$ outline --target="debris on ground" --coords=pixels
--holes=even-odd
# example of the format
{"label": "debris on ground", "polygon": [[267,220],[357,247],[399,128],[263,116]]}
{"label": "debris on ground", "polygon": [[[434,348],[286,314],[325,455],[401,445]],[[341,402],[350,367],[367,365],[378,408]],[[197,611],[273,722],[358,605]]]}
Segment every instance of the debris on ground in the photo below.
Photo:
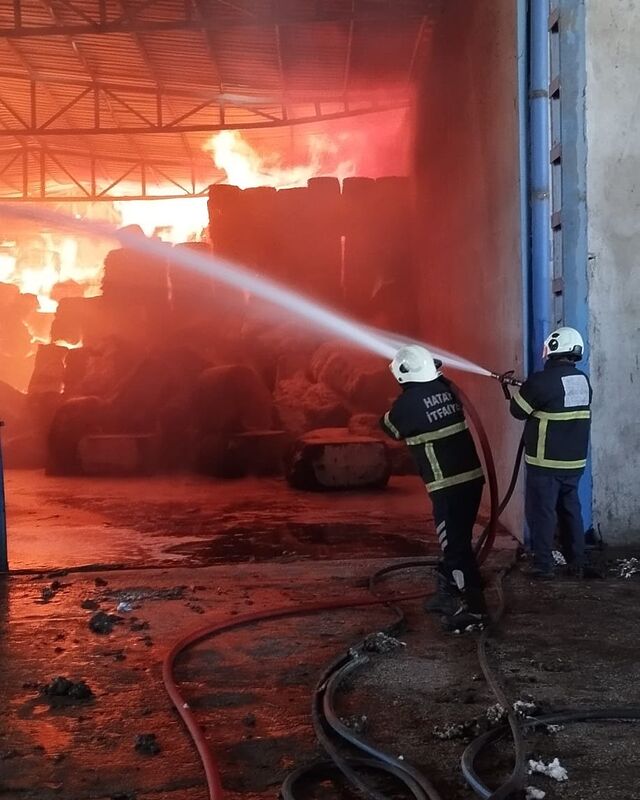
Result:
{"label": "debris on ground", "polygon": [[559,551],[554,550],[552,553],[554,561],[557,566],[566,566],[567,564],[566,560],[563,554]]}
{"label": "debris on ground", "polygon": [[367,727],[368,717],[365,715],[356,715],[346,718],[341,718],[341,722],[352,731],[357,734],[361,734],[365,732]]}
{"label": "debris on ground", "polygon": [[58,580],[54,580],[49,586],[43,588],[41,592],[40,602],[44,604],[48,603],[62,588],[62,584]]}
{"label": "debris on ground", "polygon": [[119,613],[128,613],[133,611],[135,607],[133,603],[126,601],[122,601],[117,604],[116,611]]}
{"label": "debris on ground", "polygon": [[81,604],[81,608],[85,610],[97,611],[99,608],[99,604],[96,600],[90,599],[84,599]]}
{"label": "debris on ground", "polygon": [[640,573],[640,559],[633,557],[631,558],[619,560],[616,565],[616,573],[620,578],[629,579],[635,575]]}
{"label": "debris on ground", "polygon": [[557,757],[547,765],[542,761],[529,760],[529,774],[537,773],[542,774],[559,782],[563,782],[568,780],[568,772],[560,763]]}
{"label": "debris on ground", "polygon": [[536,716],[539,712],[539,708],[534,702],[523,700],[518,700],[513,704],[513,708],[516,713],[517,714],[522,717],[527,717]]}
{"label": "debris on ground", "polygon": [[161,752],[161,748],[158,742],[155,734],[141,734],[136,737],[135,750],[140,753],[146,755],[156,755]]}
{"label": "debris on ground", "polygon": [[539,727],[542,732],[549,735],[554,735],[564,730],[566,726],[559,724],[547,724]]}
{"label": "debris on ground", "polygon": [[133,632],[138,632],[150,629],[150,625],[148,621],[140,619],[136,617],[132,617],[130,620],[130,630]]}
{"label": "debris on ground", "polygon": [[134,604],[146,601],[183,600],[188,586],[181,585],[165,589],[154,589],[146,587],[141,587],[109,591],[109,596],[119,603],[127,603]]}
{"label": "debris on ground", "polygon": [[406,647],[406,643],[399,640],[380,631],[369,635],[365,639],[361,648],[366,652],[381,653],[386,653],[391,652],[401,647]]}
{"label": "debris on ground", "polygon": [[529,785],[526,789],[526,793],[525,800],[543,800],[546,796],[546,792],[537,788]]}
{"label": "debris on ground", "polygon": [[432,736],[437,739],[442,740],[471,739],[478,735],[480,728],[477,718],[459,723],[452,723],[444,725],[435,725],[432,730]]}
{"label": "debris on ground", "polygon": [[89,627],[94,633],[101,634],[107,634],[112,632],[114,627],[123,620],[116,615],[107,613],[100,611],[92,616],[89,622]]}
{"label": "debris on ground", "polygon": [[95,578],[94,583],[96,587],[104,587],[108,585],[108,581],[100,577],[96,577],[98,578]]}
{"label": "debris on ground", "polygon": [[74,682],[65,677],[59,676],[44,686],[40,688],[41,694],[51,698],[67,698],[82,701],[90,699],[94,696],[92,691],[85,681]]}
{"label": "debris on ground", "polygon": [[502,724],[505,720],[508,714],[501,704],[497,703],[487,708],[486,713],[486,717],[491,726],[496,726]]}

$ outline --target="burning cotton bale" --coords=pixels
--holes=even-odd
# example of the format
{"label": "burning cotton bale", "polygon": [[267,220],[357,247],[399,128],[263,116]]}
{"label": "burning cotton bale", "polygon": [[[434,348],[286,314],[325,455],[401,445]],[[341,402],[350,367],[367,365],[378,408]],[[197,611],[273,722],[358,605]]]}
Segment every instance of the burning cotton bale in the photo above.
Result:
{"label": "burning cotton bale", "polygon": [[273,390],[277,383],[279,367],[284,365],[285,358],[290,364],[301,364],[300,369],[304,370],[309,362],[314,351],[318,346],[315,337],[306,330],[297,325],[289,324],[272,324],[267,315],[273,311],[266,305],[262,310],[267,317],[248,320],[244,323],[241,332],[242,352],[247,355],[242,360],[250,364],[263,378],[268,387]]}
{"label": "burning cotton bale", "polygon": [[377,199],[377,187],[374,179],[360,177],[350,177],[343,181],[343,202],[345,218],[344,284],[345,302],[352,313],[359,314],[365,312],[367,302],[372,295],[378,269],[379,256],[374,232],[380,226],[377,217],[378,208]]}
{"label": "burning cotton bale", "polygon": [[[214,254],[232,262],[243,263],[247,238],[245,220],[243,210],[243,192],[238,187],[224,184],[218,184],[210,187],[208,205],[210,225],[210,232]],[[245,305],[242,291],[217,282],[215,286],[216,298],[223,307],[229,305],[234,308],[243,309]],[[238,315],[242,316],[244,312],[239,310]]]}
{"label": "burning cotton bale", "polygon": [[195,386],[194,397],[194,410],[198,427],[201,432],[206,434],[225,433],[238,433],[246,431],[272,430],[273,404],[271,394],[257,373],[252,368],[242,365],[211,367],[200,374]]}
{"label": "burning cotton bale", "polygon": [[278,381],[275,389],[274,398],[275,412],[280,426],[293,435],[298,436],[310,430],[307,420],[307,416],[302,404],[301,400],[312,385],[303,372],[296,372],[291,375]]}
{"label": "burning cotton bale", "polygon": [[389,458],[385,444],[377,439],[353,436],[345,429],[326,429],[312,432],[298,439],[294,446],[287,464],[286,478],[294,488],[315,491],[347,489],[384,488],[388,482],[391,473]]}
{"label": "burning cotton bale", "polygon": [[78,445],[78,457],[83,473],[89,475],[149,475],[154,473],[158,462],[158,442],[157,437],[150,435],[98,435],[83,436]]}
{"label": "burning cotton bale", "polygon": [[53,475],[78,474],[83,470],[79,457],[78,446],[83,437],[99,432],[107,425],[108,415],[108,404],[98,397],[77,397],[65,401],[58,409],[53,419],[48,438],[48,452],[47,473]]}
{"label": "burning cotton bale", "polygon": [[195,433],[192,409],[191,386],[188,391],[180,393],[160,409],[157,422],[160,446],[159,457],[159,465],[160,469],[169,471],[193,467],[195,447]]}
{"label": "burning cotton bale", "polygon": [[[37,401],[43,401],[42,396],[28,396],[0,381],[0,417],[5,423],[3,434],[3,453],[5,466],[17,469],[43,468],[46,460],[46,449],[43,423],[39,416],[40,405]],[[49,403],[44,402],[47,408],[53,408],[53,403],[60,403],[60,396],[55,394]],[[44,414],[45,418],[48,423],[48,415]]]}
{"label": "burning cotton bale", "polygon": [[29,394],[54,393],[61,393],[64,386],[65,361],[67,353],[67,348],[52,344],[42,344],[38,346],[33,374],[28,388]]}
{"label": "burning cotton bale", "polygon": [[102,310],[113,325],[113,331],[125,336],[135,341],[153,341],[165,330],[170,310],[169,303],[168,261],[171,248],[167,244],[167,257],[163,258],[138,251],[127,247],[111,251],[105,259],[102,287]]}
{"label": "burning cotton bale", "polygon": [[26,395],[13,387],[7,383],[0,381],[0,419],[5,422],[8,428],[17,428],[20,424],[24,415],[26,406]]}
{"label": "burning cotton bale", "polygon": [[340,182],[336,177],[316,177],[308,180],[308,193],[314,210],[313,221],[309,227],[309,258],[308,269],[314,277],[313,295],[332,305],[338,305],[342,300],[341,274],[342,268],[342,235],[344,223]]}
{"label": "burning cotton bale", "polygon": [[211,258],[212,254],[210,244],[203,242],[189,242],[175,245],[169,261],[169,280],[171,292],[171,305],[175,324],[179,326],[195,319],[206,318],[211,315],[215,300],[214,283],[212,278],[194,269],[190,269],[177,259],[182,253],[195,252],[202,256]]}
{"label": "burning cotton bale", "polygon": [[311,373],[316,381],[327,385],[343,398],[350,409],[354,412],[384,413],[396,391],[393,379],[385,364],[378,358],[359,351],[349,350],[342,343],[327,342],[318,348],[311,359]]}
{"label": "burning cotton bale", "polygon": [[62,341],[74,345],[79,345],[83,340],[85,322],[88,306],[87,299],[81,296],[61,297],[51,329],[51,338],[53,342]]}
{"label": "burning cotton bale", "polygon": [[349,418],[349,412],[340,396],[327,386],[321,383],[317,383],[309,386],[302,398],[302,405],[306,418],[306,422],[310,429],[316,428],[341,427],[346,426]]}
{"label": "burning cotton bale", "polygon": [[300,435],[316,428],[343,427],[347,422],[349,414],[342,398],[325,384],[310,382],[303,372],[299,371],[290,376],[279,381],[276,387],[274,399],[277,416],[282,427],[293,435]]}
{"label": "burning cotton bale", "polygon": [[140,359],[130,372],[119,384],[112,398],[112,419],[117,431],[131,433],[153,433],[157,431],[159,416],[163,407],[174,398],[188,379],[195,381],[195,377],[202,368],[202,363],[198,358],[193,369],[189,369],[189,352],[184,352],[181,359],[170,350],[158,351]]}
{"label": "burning cotton bale", "polygon": [[99,339],[95,344],[69,351],[67,358],[67,370],[65,374],[65,393],[87,396],[109,396],[132,372],[140,358],[139,349],[132,343],[116,336]]}

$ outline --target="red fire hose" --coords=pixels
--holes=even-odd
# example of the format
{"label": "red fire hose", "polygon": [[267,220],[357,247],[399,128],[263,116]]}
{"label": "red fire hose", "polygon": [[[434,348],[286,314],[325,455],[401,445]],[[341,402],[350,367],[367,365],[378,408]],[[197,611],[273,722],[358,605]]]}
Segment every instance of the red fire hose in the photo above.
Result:
{"label": "red fire hose", "polygon": [[[424,591],[420,593],[370,597],[358,597],[319,603],[308,603],[265,610],[236,617],[231,620],[205,625],[180,638],[173,646],[164,659],[162,672],[165,688],[182,719],[196,747],[204,768],[210,800],[222,800],[224,795],[219,768],[193,712],[181,694],[173,674],[175,661],[181,653],[198,642],[225,632],[266,620],[312,614],[323,611],[391,604],[428,597],[432,592]],[[484,461],[490,497],[490,510],[489,521],[475,547],[478,563],[483,563],[493,547],[499,515],[508,501],[515,486],[514,478],[502,503],[499,502],[495,466],[488,439],[479,416],[469,399],[458,387],[453,386],[463,404],[478,438]]]}
{"label": "red fire hose", "polygon": [[188,634],[175,643],[164,659],[162,672],[165,687],[173,703],[185,724],[200,756],[205,772],[210,800],[223,800],[223,790],[218,766],[209,748],[203,733],[191,709],[180,692],[173,675],[173,670],[176,659],[183,651],[202,640],[216,636],[224,632],[247,626],[260,621],[311,614],[323,611],[396,603],[428,597],[432,592],[423,591],[418,593],[394,595],[383,597],[352,598],[319,603],[310,603],[281,607],[239,616],[234,619],[204,626]]}

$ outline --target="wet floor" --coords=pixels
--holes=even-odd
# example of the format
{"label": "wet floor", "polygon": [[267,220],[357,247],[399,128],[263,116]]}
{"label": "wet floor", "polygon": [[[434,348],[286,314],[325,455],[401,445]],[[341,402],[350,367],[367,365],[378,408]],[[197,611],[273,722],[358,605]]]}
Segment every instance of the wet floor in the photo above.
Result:
{"label": "wet floor", "polygon": [[[393,560],[437,552],[425,490],[415,478],[395,479],[387,490],[373,493],[303,494],[276,480],[211,481],[178,477],[140,480],[94,480],[47,478],[40,473],[8,472],[7,479],[9,547],[12,569],[35,571],[0,579],[0,798],[8,800],[133,800],[206,800],[201,766],[161,685],[161,660],[177,636],[208,621],[225,620],[248,611],[323,599],[363,596],[368,575]],[[210,742],[222,763],[228,800],[263,800],[276,796],[280,782],[292,768],[318,755],[309,720],[309,694],[323,666],[357,639],[389,622],[389,613],[381,607],[337,612],[267,624],[200,645],[178,663],[178,674],[189,702],[196,708]],[[41,688],[59,676],[88,683],[94,696],[80,702],[52,699]],[[405,590],[428,588],[432,576],[424,569],[395,584]],[[143,734],[155,734],[161,751],[155,757],[135,751],[136,739]],[[115,615],[110,633],[98,634],[88,626],[93,614]],[[94,564],[103,567],[81,572],[63,570]],[[425,618],[417,602],[414,610],[422,625]],[[513,543],[504,536],[499,546],[509,549]]]}
{"label": "wet floor", "polygon": [[249,479],[238,481],[216,481],[184,476],[126,479],[49,478],[39,472],[8,471],[6,481],[10,563],[13,569],[45,570],[95,564],[132,566],[195,565],[278,559],[328,559],[417,556],[434,547],[433,529],[427,495],[417,478],[395,478],[387,489],[373,492],[304,493],[291,490],[284,481]]}

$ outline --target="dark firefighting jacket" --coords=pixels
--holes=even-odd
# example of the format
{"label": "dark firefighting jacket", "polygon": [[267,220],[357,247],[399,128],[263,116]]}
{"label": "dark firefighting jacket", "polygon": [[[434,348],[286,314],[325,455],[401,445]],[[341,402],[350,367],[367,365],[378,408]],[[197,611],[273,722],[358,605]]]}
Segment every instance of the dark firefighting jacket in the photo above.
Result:
{"label": "dark firefighting jacket", "polygon": [[404,384],[402,393],[381,421],[381,426],[388,435],[397,440],[404,439],[416,461],[421,475],[429,491],[433,492],[475,480],[485,480],[473,439],[467,425],[461,405],[448,381],[441,377],[431,382]]}
{"label": "dark firefighting jacket", "polygon": [[592,390],[587,376],[576,368],[574,363],[566,359],[548,359],[543,370],[532,374],[511,399],[510,408],[512,415],[518,419],[526,421],[524,436],[525,440],[525,461],[531,467],[547,471],[570,472],[581,472],[586,466],[590,430]]}

